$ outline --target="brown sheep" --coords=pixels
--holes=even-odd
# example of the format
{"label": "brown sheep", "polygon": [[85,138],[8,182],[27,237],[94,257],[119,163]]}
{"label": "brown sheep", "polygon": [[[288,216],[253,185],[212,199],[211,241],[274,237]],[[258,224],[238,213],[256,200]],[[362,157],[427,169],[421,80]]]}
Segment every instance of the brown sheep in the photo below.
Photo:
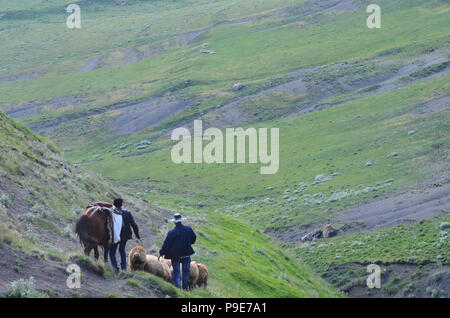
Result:
{"label": "brown sheep", "polygon": [[141,246],[136,246],[130,251],[129,256],[129,267],[131,271],[142,270],[144,270],[144,266],[146,261],[146,253],[145,249]]}
{"label": "brown sheep", "polygon": [[197,264],[197,265],[199,272],[199,276],[197,282],[197,286],[200,288],[204,287],[205,289],[207,286],[207,285],[209,277],[209,272],[207,268],[204,264],[199,264],[201,263]]}

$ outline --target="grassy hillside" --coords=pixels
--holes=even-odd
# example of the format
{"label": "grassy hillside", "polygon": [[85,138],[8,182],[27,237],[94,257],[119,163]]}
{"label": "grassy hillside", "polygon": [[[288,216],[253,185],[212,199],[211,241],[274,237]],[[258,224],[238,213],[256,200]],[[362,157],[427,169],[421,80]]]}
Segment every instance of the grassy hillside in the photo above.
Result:
{"label": "grassy hillside", "polygon": [[[109,266],[95,265],[80,255],[82,249],[74,232],[74,225],[83,208],[90,202],[98,200],[109,200],[117,196],[124,196],[131,206],[137,213],[139,219],[147,219],[155,226],[162,225],[167,214],[153,208],[146,202],[133,198],[116,189],[98,177],[74,167],[66,162],[57,149],[43,138],[36,135],[27,128],[0,112],[0,232],[0,253],[2,257],[2,269],[0,291],[2,297],[11,292],[16,296],[27,291],[33,295],[36,287],[36,295],[58,297],[77,297],[83,295],[93,297],[106,297],[106,292],[113,288],[127,296],[136,291],[126,286],[126,281],[118,281]],[[67,277],[65,272],[66,266],[73,262],[81,264],[86,281],[83,285],[82,293],[68,289],[65,284]],[[142,227],[148,241],[155,240],[156,235],[147,228]],[[148,296],[157,296],[157,283],[153,288],[144,293]],[[19,282],[24,279],[24,283],[16,283],[17,287],[13,288],[13,281]]]}
{"label": "grassy hillside", "polygon": [[[83,207],[95,200],[111,201],[114,197],[123,196],[138,220],[144,239],[145,246],[149,251],[156,254],[169,227],[166,222],[170,212],[153,207],[146,202],[124,194],[101,179],[71,166],[59,154],[58,150],[42,138],[0,112],[1,159],[0,172],[1,183],[0,208],[1,229],[0,234],[0,252],[4,268],[0,290],[1,295],[11,291],[10,283],[17,277],[28,279],[27,275],[39,275],[36,280],[37,289],[43,296],[97,296],[136,297],[161,296],[188,296],[175,290],[172,286],[142,273],[138,275],[128,273],[117,277],[108,265],[97,265],[83,256],[78,256],[81,249],[73,232],[73,227]],[[211,218],[192,218],[191,224],[199,233],[198,252],[195,258],[207,264],[211,272],[210,289],[196,292],[193,296],[262,297],[327,297],[337,295],[332,289],[309,269],[294,259],[277,245],[245,224],[220,214]],[[85,266],[87,281],[80,291],[72,291],[65,287],[65,265],[74,261]],[[42,273],[33,267],[32,257],[38,258],[34,262],[40,264]],[[60,275],[53,279],[47,278],[54,270]],[[127,248],[137,245],[132,241]],[[239,235],[248,232],[247,238]]]}
{"label": "grassy hillside", "polygon": [[[367,297],[374,293],[379,296],[389,297],[432,297],[445,298],[449,297],[447,276],[450,253],[448,246],[449,229],[448,224],[450,218],[448,214],[442,217],[424,221],[411,225],[402,225],[372,232],[353,234],[331,239],[326,242],[315,242],[298,246],[287,244],[285,245],[294,249],[298,257],[302,259],[335,286],[350,293],[350,296],[360,296]],[[376,290],[369,291],[366,287],[367,269],[364,265],[374,263],[379,264],[382,270],[382,281],[383,287],[380,291]]]}
{"label": "grassy hillside", "polygon": [[[448,109],[436,115],[424,116],[419,113],[428,102],[444,95],[449,89],[449,75],[426,83],[411,86],[370,98],[366,98],[322,111],[272,123],[274,127],[280,127],[280,171],[274,175],[260,175],[260,165],[205,165],[187,164],[177,165],[171,162],[169,148],[139,156],[122,157],[103,151],[100,160],[85,161],[90,170],[97,171],[121,184],[147,191],[146,198],[165,202],[171,200],[174,204],[198,206],[198,200],[205,207],[212,210],[219,209],[255,221],[259,226],[268,227],[275,216],[288,216],[274,224],[280,227],[315,221],[315,218],[326,217],[357,201],[373,198],[415,183],[448,168],[448,165],[431,164],[441,160],[444,150],[450,141],[446,132],[449,128]],[[335,172],[339,174],[327,182],[314,183],[315,176],[322,174],[329,177]],[[347,192],[344,198],[333,200],[332,194]],[[274,201],[270,205],[263,202],[267,197]],[[369,161],[374,163],[373,167],[364,167]],[[407,133],[414,130],[418,132],[412,136]],[[286,194],[295,200],[285,199]],[[127,169],[119,169],[125,164]],[[368,186],[370,191],[362,191]]]}
{"label": "grassy hillside", "polygon": [[[155,205],[187,213],[204,234],[198,257],[221,272],[208,291],[217,296],[260,296],[270,292],[274,296],[330,296],[329,289],[310,288],[303,277],[316,277],[288,257],[284,260],[274,256],[286,253],[277,244],[267,239],[260,231],[286,243],[284,247],[296,254],[299,261],[308,263],[335,286],[355,296],[367,295],[361,284],[367,262],[387,264],[394,274],[385,276],[385,280],[397,278],[406,284],[413,282],[417,291],[403,293],[400,288],[384,291],[383,296],[432,296],[425,288],[439,289],[437,295],[445,296],[449,288],[444,277],[442,285],[411,278],[425,259],[427,275],[448,271],[448,247],[432,245],[432,239],[425,241],[429,249],[414,246],[414,259],[410,259],[410,232],[432,231],[433,240],[440,234],[436,220],[409,225],[417,221],[445,216],[448,212],[450,101],[449,90],[450,62],[449,3],[443,0],[377,0],[382,10],[382,29],[367,29],[366,0],[250,0],[242,2],[190,0],[164,1],[81,1],[82,29],[73,31],[66,28],[64,7],[70,1],[59,0],[26,2],[10,0],[1,9],[0,39],[7,49],[0,51],[0,108],[25,125],[53,141],[71,163],[95,173],[121,189]],[[174,164],[170,157],[172,129],[183,126],[191,128],[194,119],[202,119],[205,127],[276,127],[280,129],[280,169],[275,175],[260,175],[260,165]],[[343,236],[332,240],[323,250],[326,255],[310,252],[311,246],[299,243],[301,236],[326,223],[337,226]],[[375,215],[371,221],[380,227],[367,228],[363,215],[365,204],[390,201],[384,209],[392,211],[409,199],[424,210],[423,214],[402,211],[390,218]],[[344,252],[333,250],[342,241],[363,242],[364,249],[354,245]],[[380,246],[386,244],[394,249],[398,242],[408,247],[383,253]],[[5,169],[13,174],[23,170],[12,160]],[[427,201],[420,193],[437,190],[440,196]],[[371,239],[378,235],[390,237],[380,244]],[[245,85],[240,91],[231,89],[236,82]],[[361,219],[354,210],[361,205]],[[157,236],[160,241],[165,230],[160,229]],[[158,241],[150,243],[155,252]],[[336,263],[335,255],[343,257]]]}

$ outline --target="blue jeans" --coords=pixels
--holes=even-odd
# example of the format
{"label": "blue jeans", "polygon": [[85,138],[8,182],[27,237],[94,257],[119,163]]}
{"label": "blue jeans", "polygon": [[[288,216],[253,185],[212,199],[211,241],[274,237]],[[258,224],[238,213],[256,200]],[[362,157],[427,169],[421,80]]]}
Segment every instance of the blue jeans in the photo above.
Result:
{"label": "blue jeans", "polygon": [[172,259],[173,275],[173,280],[174,284],[177,288],[181,288],[180,279],[180,263],[182,267],[182,286],[184,290],[188,289],[190,281],[190,266],[191,260],[190,256],[187,256],[176,260]]}
{"label": "blue jeans", "polygon": [[121,269],[126,271],[127,267],[127,258],[125,249],[126,247],[127,240],[121,240],[121,241],[115,244],[111,245],[111,247],[109,253],[111,263],[114,269],[115,268],[118,272],[118,265],[116,259],[116,255],[117,247],[119,248],[119,252],[121,259]]}

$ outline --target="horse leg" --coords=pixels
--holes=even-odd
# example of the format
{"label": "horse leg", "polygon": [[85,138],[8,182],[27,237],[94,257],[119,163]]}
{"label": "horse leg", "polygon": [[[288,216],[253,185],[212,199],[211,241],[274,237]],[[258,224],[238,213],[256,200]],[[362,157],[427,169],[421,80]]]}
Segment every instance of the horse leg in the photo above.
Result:
{"label": "horse leg", "polygon": [[90,246],[86,246],[84,250],[85,255],[89,257],[90,251],[91,253],[92,247]]}
{"label": "horse leg", "polygon": [[98,246],[96,245],[94,248],[94,257],[96,262],[98,262],[99,256]]}
{"label": "horse leg", "polygon": [[110,243],[106,243],[104,246],[104,263],[106,264],[108,261],[108,256],[111,245]]}

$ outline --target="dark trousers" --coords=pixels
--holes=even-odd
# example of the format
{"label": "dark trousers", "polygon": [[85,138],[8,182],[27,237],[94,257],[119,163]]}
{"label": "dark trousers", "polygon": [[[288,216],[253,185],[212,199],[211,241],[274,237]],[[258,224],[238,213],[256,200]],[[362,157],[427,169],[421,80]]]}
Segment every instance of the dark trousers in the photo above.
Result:
{"label": "dark trousers", "polygon": [[121,240],[121,241],[115,244],[111,245],[111,247],[109,252],[110,260],[112,265],[117,271],[119,270],[118,265],[116,259],[116,254],[117,248],[119,249],[119,253],[121,258],[121,267],[122,271],[127,269],[127,265],[126,246],[127,240]]}
{"label": "dark trousers", "polygon": [[180,265],[181,263],[182,271],[182,287],[184,290],[188,289],[190,281],[190,266],[191,260],[190,256],[188,256],[176,260],[172,259],[173,275],[173,280],[174,284],[177,288],[181,288],[180,279]]}

